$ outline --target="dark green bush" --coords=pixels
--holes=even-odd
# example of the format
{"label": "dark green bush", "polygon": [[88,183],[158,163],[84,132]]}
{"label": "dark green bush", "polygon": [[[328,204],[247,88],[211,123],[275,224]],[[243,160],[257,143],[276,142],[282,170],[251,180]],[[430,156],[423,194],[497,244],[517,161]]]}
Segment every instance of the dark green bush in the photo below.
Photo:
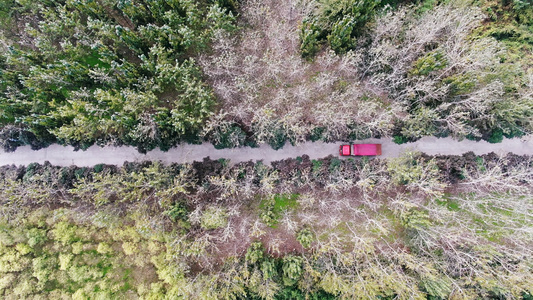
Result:
{"label": "dark green bush", "polygon": [[311,132],[309,139],[314,142],[321,140],[323,137],[323,132],[324,132],[326,128],[324,127],[315,127]]}
{"label": "dark green bush", "polygon": [[503,141],[503,132],[501,129],[497,128],[498,129],[494,129],[491,133],[490,136],[487,141],[490,143],[499,143]]}
{"label": "dark green bush", "polygon": [[213,144],[216,149],[232,148],[239,147],[245,145],[246,138],[246,134],[238,125],[234,125],[223,131],[216,132],[217,137]]}
{"label": "dark green bush", "polygon": [[188,212],[186,207],[180,202],[175,202],[171,207],[171,208],[165,211],[164,214],[168,216],[171,220],[175,222],[180,220],[184,221],[188,220],[187,219]]}
{"label": "dark green bush", "polygon": [[309,59],[313,57],[318,53],[320,44],[319,38],[320,32],[318,28],[315,25],[308,21],[303,21],[302,26],[300,33],[300,47],[301,57]]}
{"label": "dark green bush", "polygon": [[273,129],[273,133],[272,137],[266,142],[275,150],[281,149],[286,143],[287,139],[287,135],[283,128],[277,128]]}
{"label": "dark green bush", "polygon": [[399,135],[395,135],[394,137],[393,135],[393,142],[397,144],[401,144],[408,143],[409,141],[407,137]]}

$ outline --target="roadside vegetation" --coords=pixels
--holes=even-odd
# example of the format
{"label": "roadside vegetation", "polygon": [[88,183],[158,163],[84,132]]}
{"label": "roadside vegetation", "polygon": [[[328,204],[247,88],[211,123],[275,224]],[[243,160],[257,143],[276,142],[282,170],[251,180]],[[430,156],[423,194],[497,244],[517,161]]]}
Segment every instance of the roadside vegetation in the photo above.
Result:
{"label": "roadside vegetation", "polygon": [[38,148],[54,143],[69,144],[82,149],[94,145],[133,145],[143,152],[158,147],[164,150],[179,143],[209,141],[219,148],[267,143],[277,150],[287,142],[352,140],[373,137],[393,137],[397,143],[415,140],[426,135],[449,136],[498,142],[504,137],[520,136],[532,132],[533,58],[533,6],[529,0],[490,1],[486,0],[416,1],[294,0],[200,1],[187,0],[127,1],[23,1],[7,0],[0,7],[0,144],[8,151],[25,144]]}
{"label": "roadside vegetation", "polygon": [[532,180],[533,159],[522,156],[473,155],[430,157],[409,151],[399,158],[390,160],[338,160],[335,156],[313,161],[305,156],[264,165],[260,162],[232,164],[226,160],[196,162],[192,164],[163,166],[157,163],[126,164],[122,167],[98,165],[93,168],[61,167],[33,164],[23,167],[5,166],[0,169],[0,296],[8,298],[65,298],[218,299],[481,299],[531,299],[533,292]]}

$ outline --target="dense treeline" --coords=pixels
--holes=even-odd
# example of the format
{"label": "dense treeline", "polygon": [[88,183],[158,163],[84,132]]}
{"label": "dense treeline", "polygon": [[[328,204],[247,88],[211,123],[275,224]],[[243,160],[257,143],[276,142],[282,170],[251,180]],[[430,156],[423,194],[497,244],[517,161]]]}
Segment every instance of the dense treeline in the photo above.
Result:
{"label": "dense treeline", "polygon": [[33,164],[23,167],[7,166],[0,169],[0,296],[23,298],[113,298],[174,299],[182,297],[186,299],[367,299],[372,298],[395,299],[530,299],[533,292],[532,259],[533,159],[522,156],[473,155],[430,157],[413,152],[391,160],[340,160],[334,157],[312,161],[306,156],[267,164],[249,162],[232,165],[224,160],[196,162],[192,164],[163,166],[157,163],[127,163],[122,167],[98,165],[93,168],[61,167]]}
{"label": "dense treeline", "polygon": [[152,149],[157,146],[166,149],[182,140],[195,141],[205,119],[214,110],[215,100],[210,89],[202,80],[202,75],[194,60],[195,54],[207,50],[214,30],[221,28],[231,30],[234,19],[230,9],[235,9],[231,1],[160,0],[156,1],[114,1],[110,0],[88,1],[2,1],[0,16],[2,20],[0,39],[0,124],[3,128],[1,132],[4,148],[10,149],[22,144],[31,144],[35,149],[56,141],[84,148],[94,144],[127,144],[138,146],[140,150]]}
{"label": "dense treeline", "polygon": [[189,0],[127,1],[109,0],[87,1],[23,1],[7,0],[0,4],[0,143],[6,151],[27,144],[37,148],[56,142],[85,148],[93,144],[129,144],[143,151],[159,147],[165,150],[182,141],[193,142],[210,141],[218,148],[267,143],[278,149],[288,142],[296,143],[306,140],[334,141],[393,136],[399,144],[429,135],[501,141],[503,137],[521,136],[532,131],[533,59],[533,7],[530,1],[518,0],[501,1],[469,0],[439,1],[351,0],[257,1]]}

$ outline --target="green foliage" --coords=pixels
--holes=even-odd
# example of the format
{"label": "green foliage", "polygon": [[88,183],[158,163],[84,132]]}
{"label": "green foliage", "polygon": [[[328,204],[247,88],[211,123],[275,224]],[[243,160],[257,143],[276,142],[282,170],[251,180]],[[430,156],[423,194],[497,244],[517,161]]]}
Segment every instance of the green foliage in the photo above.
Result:
{"label": "green foliage", "polygon": [[439,0],[423,0],[420,5],[417,9],[417,13],[422,14],[434,8],[437,3],[439,3]]}
{"label": "green foliage", "polygon": [[314,127],[312,131],[310,136],[309,139],[314,142],[321,140],[323,138],[323,134],[326,129],[325,127]]}
{"label": "green foliage", "polygon": [[44,230],[36,228],[31,228],[33,229],[28,230],[26,234],[28,240],[27,242],[29,246],[33,248],[34,247],[43,243],[46,242],[47,238],[47,232]]}
{"label": "green foliage", "polygon": [[77,226],[76,226],[64,221],[63,221],[56,223],[53,230],[52,231],[55,240],[60,242],[64,245],[72,244],[73,243],[79,240],[79,239],[76,234],[77,228]]}
{"label": "green foliage", "polygon": [[323,163],[323,161],[319,160],[312,160],[312,169],[313,173],[317,173],[321,170]]}
{"label": "green foliage", "polygon": [[274,210],[280,212],[283,210],[296,208],[297,204],[297,200],[299,196],[299,194],[276,194],[273,196],[274,202]]}
{"label": "green foliage", "polygon": [[175,222],[179,220],[186,221],[187,219],[188,212],[186,207],[180,202],[177,202],[172,205],[170,209],[165,211],[164,214],[166,214],[171,220]]}
{"label": "green foliage", "polygon": [[300,35],[300,50],[302,58],[312,58],[316,55],[319,50],[319,39],[320,31],[314,24],[307,21],[303,21],[301,30]]}
{"label": "green foliage", "polygon": [[437,112],[433,109],[422,106],[415,112],[405,122],[405,126],[402,131],[402,135],[406,137],[411,140],[415,140],[424,136],[430,135],[434,135],[437,131],[437,127],[435,122],[438,118]]}
{"label": "green foliage", "polygon": [[[262,261],[264,256],[264,249],[261,242],[253,242],[247,250],[245,257],[246,262],[253,265]],[[269,272],[271,265],[265,265],[265,271]]]}
{"label": "green foliage", "polygon": [[[88,225],[74,224],[66,220],[58,221],[54,219],[55,211],[41,213],[48,221],[37,228],[30,220],[21,230],[23,235],[28,237],[28,242],[33,244],[32,248],[26,243],[19,242],[13,247],[0,247],[0,297],[6,297],[16,295],[20,297],[39,298],[57,298],[59,294],[63,297],[75,299],[84,295],[82,298],[124,298],[136,291],[131,289],[132,281],[127,274],[133,271],[140,272],[141,268],[136,265],[136,261],[143,262],[142,272],[155,273],[154,266],[149,263],[150,257],[154,253],[148,252],[142,247],[133,248],[134,242],[122,242],[131,246],[115,252],[112,248],[121,249],[120,242],[116,241],[117,237],[126,235],[128,228],[123,228],[114,236],[104,231],[98,231]],[[78,241],[71,243],[74,229],[79,233]],[[103,240],[97,247],[86,238]],[[44,239],[43,235],[48,231],[53,232],[49,239]],[[159,278],[152,278],[143,283],[149,284]],[[159,254],[163,248],[159,248],[155,254]],[[126,255],[130,255],[131,259],[126,259]],[[139,241],[147,243],[144,239]],[[12,225],[7,225],[12,230]],[[148,259],[148,263],[143,263]],[[88,231],[89,235],[84,234]]]}
{"label": "green foliage", "polygon": [[400,185],[405,185],[408,189],[416,190],[435,195],[441,194],[444,186],[439,177],[439,169],[434,160],[425,161],[421,159],[420,154],[415,152],[406,152],[400,157],[389,160],[387,164],[387,168],[393,182]]}
{"label": "green foliage", "polygon": [[344,16],[342,20],[337,21],[331,28],[331,32],[328,36],[328,42],[332,50],[339,54],[343,54],[350,50],[355,48],[356,42],[354,38],[352,38],[352,33],[356,24],[356,23],[351,16]]}
{"label": "green foliage", "polygon": [[232,148],[244,146],[246,142],[246,134],[239,126],[235,125],[230,126],[218,127],[216,131],[212,135],[212,142],[215,148],[217,149]]}
{"label": "green foliage", "polygon": [[294,285],[300,278],[303,272],[302,263],[303,261],[301,257],[290,255],[285,255],[282,260],[282,269],[283,281],[284,285],[289,286]]}
{"label": "green foliage", "polygon": [[130,242],[125,242],[123,243],[122,244],[122,248],[124,252],[124,254],[128,255],[132,255],[136,253],[137,253],[138,245],[137,247],[136,243]]}
{"label": "green foliage", "polygon": [[202,228],[207,230],[220,228],[225,227],[228,221],[227,213],[225,208],[220,207],[216,206],[208,206],[202,213],[200,224]]}
{"label": "green foliage", "polygon": [[262,212],[261,210],[260,216],[261,220],[268,226],[274,226],[278,221],[278,214],[275,213],[275,202],[272,200],[267,200],[266,202],[262,203]]}
{"label": "green foliage", "polygon": [[402,144],[410,142],[408,141],[410,140],[406,137],[402,135],[397,135],[393,136],[393,142],[397,144]]}
{"label": "green foliage", "polygon": [[313,234],[309,228],[304,228],[298,232],[296,238],[304,248],[309,248],[311,245],[314,239],[314,235]]}
{"label": "green foliage", "polygon": [[439,278],[433,279],[428,278],[421,281],[421,285],[424,291],[428,294],[428,298],[439,299],[444,299],[448,298],[452,290],[450,284],[446,280],[442,279],[437,279]]}
{"label": "green foliage", "polygon": [[329,166],[329,172],[331,173],[335,172],[339,170],[342,164],[342,162],[339,158],[335,157],[331,159]]}
{"label": "green foliage", "polygon": [[281,127],[277,127],[273,129],[272,128],[272,133],[270,138],[266,142],[275,150],[282,149],[285,144],[287,140],[287,135],[286,131],[282,128]]}
{"label": "green foliage", "polygon": [[480,33],[482,35],[486,35],[491,36],[501,41],[507,45],[513,54],[526,55],[530,60],[533,41],[533,4],[527,0],[506,0],[504,1],[480,1],[483,8],[488,15],[487,22]]}
{"label": "green foliage", "polygon": [[381,5],[381,0],[327,0],[323,1],[316,1],[316,6],[314,11],[304,20],[300,34],[301,45],[300,48],[302,57],[307,58],[312,57],[318,52],[320,43],[327,41],[329,45],[336,53],[341,54],[354,49],[356,44],[355,38],[364,32],[365,25],[372,20],[373,16]]}
{"label": "green foliage", "polygon": [[269,279],[273,279],[277,278],[278,274],[276,267],[275,261],[271,259],[266,259],[262,261],[261,266],[260,268],[264,278],[268,280]]}
{"label": "green foliage", "polygon": [[239,7],[239,4],[238,0],[217,0],[216,2],[218,3],[220,7],[227,9],[233,12],[234,13],[236,12],[238,7]]}
{"label": "green foliage", "polygon": [[263,199],[260,205],[261,210],[260,215],[261,220],[268,226],[272,227],[276,225],[281,215],[282,211],[296,208],[298,204],[297,202],[298,194],[289,194],[291,195],[283,194],[274,194],[272,198]]}
{"label": "green foliage", "polygon": [[438,51],[434,51],[428,53],[414,62],[413,67],[410,72],[411,75],[416,76],[427,76],[432,72],[436,70],[440,70],[445,68],[448,64],[446,59],[442,52]]}
{"label": "green foliage", "polygon": [[500,129],[496,129],[494,130],[493,130],[488,140],[486,140],[490,143],[499,143],[503,141],[503,131]]}
{"label": "green foliage", "polygon": [[454,95],[459,95],[469,93],[473,91],[476,85],[475,79],[473,74],[464,74],[460,75],[454,75],[444,78],[443,82],[449,85],[451,95],[456,96]]}
{"label": "green foliage", "polygon": [[0,4],[0,28],[5,30],[10,28],[10,26],[12,23],[13,14],[16,8],[16,4],[15,0],[5,0],[7,1],[2,1]]}
{"label": "green foliage", "polygon": [[[232,166],[212,159],[190,165],[163,166],[156,163],[129,163],[121,168],[105,167],[98,173],[90,169],[83,170],[83,180],[95,180],[97,174],[108,173],[118,177],[110,187],[135,191],[137,201],[116,201],[113,197],[107,204],[96,207],[93,198],[100,190],[86,188],[83,197],[68,192],[71,188],[56,184],[66,168],[35,164],[20,168],[9,166],[0,168],[0,213],[0,298],[107,299],[141,298],[146,299],[337,299],[450,298],[460,287],[470,298],[528,298],[530,293],[531,258],[522,253],[522,243],[530,243],[530,197],[528,190],[529,162],[510,155],[505,159],[492,155],[431,158],[417,153],[407,153],[401,157],[389,160],[341,160],[336,173],[331,175],[327,167],[332,158],[317,160],[317,177],[307,181],[302,198],[296,192],[302,192],[299,173],[312,173],[312,163],[305,157],[267,166],[259,163]],[[253,209],[265,209],[266,204],[277,219],[283,210],[295,210],[284,216],[285,226],[278,228],[262,228],[260,239],[248,244],[252,236]],[[222,192],[203,183],[216,174],[235,180],[240,199],[214,199]],[[263,189],[261,181],[276,172],[280,173],[268,196],[258,192],[264,203],[257,205],[253,194]],[[459,184],[449,184],[446,194],[435,193],[443,189],[440,180],[453,169],[462,172]],[[195,226],[184,228],[168,219],[174,215],[178,222],[185,214],[183,202],[192,210],[188,217]],[[350,181],[348,190],[327,191],[323,186],[336,184],[340,177]],[[30,190],[41,192],[52,185],[56,192],[35,203]],[[230,215],[233,221],[244,220],[241,230],[228,225]],[[361,188],[361,180],[373,181],[373,190]],[[294,236],[306,250],[296,255]],[[11,200],[15,195],[28,202]],[[21,203],[32,203],[30,209]]]}
{"label": "green foliage", "polygon": [[102,243],[99,243],[97,248],[96,251],[101,254],[108,254],[113,252],[113,250],[109,244],[104,242],[100,242]]}
{"label": "green foliage", "polygon": [[402,224],[406,229],[411,230],[417,230],[424,229],[430,227],[431,223],[428,216],[427,212],[412,208],[406,211],[402,211],[400,216],[400,220]]}

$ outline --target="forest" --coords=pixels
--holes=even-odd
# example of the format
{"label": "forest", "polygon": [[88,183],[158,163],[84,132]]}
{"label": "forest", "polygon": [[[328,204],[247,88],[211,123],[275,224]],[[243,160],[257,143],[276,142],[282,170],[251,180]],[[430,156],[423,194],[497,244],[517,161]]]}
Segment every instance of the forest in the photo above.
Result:
{"label": "forest", "polygon": [[[533,2],[525,0],[0,0],[0,146],[7,152],[25,145],[37,150],[53,144],[70,145],[79,151],[92,146],[135,146],[140,153],[160,148],[163,152],[182,143],[211,143],[218,149],[268,144],[275,149],[308,141],[345,142],[369,138],[389,138],[400,144],[431,136],[500,142],[504,139],[533,134]],[[61,167],[48,163],[0,166],[0,299],[499,299],[533,300],[533,156],[464,153],[460,156],[432,156],[408,150],[397,158],[311,158],[305,155],[268,164],[258,161],[237,163],[224,159],[165,165],[160,162],[128,162],[121,166]]]}
{"label": "forest", "polygon": [[397,143],[413,141],[425,135],[500,142],[505,137],[521,136],[532,132],[533,108],[533,4],[528,0],[427,0],[423,1],[395,0],[266,0],[53,0],[4,0],[0,7],[0,143],[7,152],[29,144],[34,150],[56,142],[84,149],[92,145],[132,145],[142,152],[158,148],[165,150],[184,142],[193,143],[210,142],[219,148],[250,146],[267,143],[277,150],[287,142],[294,144],[309,140],[336,141],[392,136]]}
{"label": "forest", "polygon": [[0,294],[6,299],[346,299],[533,299],[533,235],[531,231],[533,216],[533,157],[510,155],[503,157],[494,154],[430,157],[413,151],[394,159],[339,159],[332,156],[317,161],[304,156],[264,165],[260,161],[233,164],[223,159],[165,166],[158,163],[128,163],[121,167],[102,165],[85,168],[32,164],[25,167],[5,166],[1,168],[0,209]]}

